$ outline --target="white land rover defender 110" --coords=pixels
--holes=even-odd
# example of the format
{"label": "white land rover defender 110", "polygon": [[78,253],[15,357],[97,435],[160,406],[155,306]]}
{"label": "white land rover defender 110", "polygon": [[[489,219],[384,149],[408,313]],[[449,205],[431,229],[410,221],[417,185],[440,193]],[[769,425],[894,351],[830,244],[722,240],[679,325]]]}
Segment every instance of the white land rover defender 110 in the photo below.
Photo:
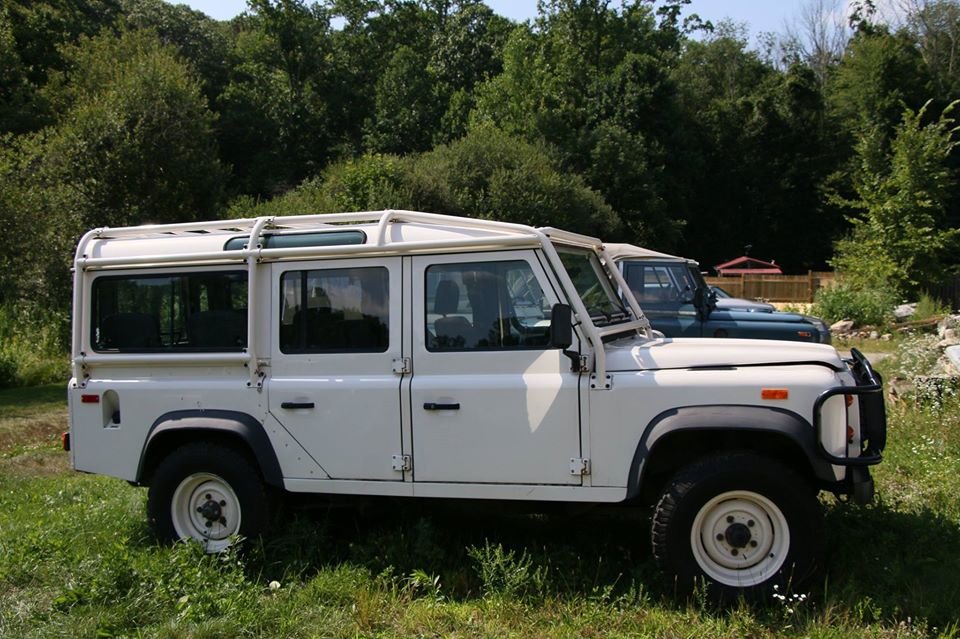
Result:
{"label": "white land rover defender 110", "polygon": [[162,538],[201,540],[211,552],[264,532],[269,519],[268,487],[303,493],[507,500],[653,504],[653,555],[681,589],[703,578],[715,594],[759,591],[805,578],[815,565],[821,489],[867,502],[874,492],[867,466],[880,462],[886,428],[880,380],[862,354],[846,362],[828,345],[772,341],[656,338],[599,239],[553,229],[404,211],[252,219],[94,230],[82,237],[75,256],[69,448],[75,470],[118,477],[149,488],[148,514]]}

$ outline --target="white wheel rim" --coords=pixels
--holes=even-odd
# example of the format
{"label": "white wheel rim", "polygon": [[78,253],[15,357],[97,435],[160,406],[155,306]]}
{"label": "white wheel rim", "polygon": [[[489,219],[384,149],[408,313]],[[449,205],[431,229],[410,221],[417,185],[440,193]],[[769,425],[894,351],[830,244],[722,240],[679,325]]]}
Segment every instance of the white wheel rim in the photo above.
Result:
{"label": "white wheel rim", "polygon": [[231,537],[239,532],[241,520],[239,500],[230,485],[219,476],[209,473],[195,473],[185,478],[175,490],[171,505],[172,522],[177,535],[182,539],[193,539],[203,542],[208,552],[218,552],[228,547],[231,543]]}
{"label": "white wheel rim", "polygon": [[691,546],[695,560],[706,575],[720,584],[739,587],[749,587],[762,583],[774,575],[784,564],[790,545],[789,527],[783,513],[772,501],[760,494],[748,491],[729,491],[716,496],[707,502],[696,515],[691,532]]}

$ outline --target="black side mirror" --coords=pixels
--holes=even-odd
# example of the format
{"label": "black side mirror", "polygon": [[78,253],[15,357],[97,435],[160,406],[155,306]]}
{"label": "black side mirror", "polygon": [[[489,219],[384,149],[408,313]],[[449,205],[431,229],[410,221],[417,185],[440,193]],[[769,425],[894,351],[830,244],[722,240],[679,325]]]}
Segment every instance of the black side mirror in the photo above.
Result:
{"label": "black side mirror", "polygon": [[552,306],[551,315],[549,341],[551,347],[565,350],[569,348],[573,342],[573,316],[571,307],[566,304],[559,303]]}

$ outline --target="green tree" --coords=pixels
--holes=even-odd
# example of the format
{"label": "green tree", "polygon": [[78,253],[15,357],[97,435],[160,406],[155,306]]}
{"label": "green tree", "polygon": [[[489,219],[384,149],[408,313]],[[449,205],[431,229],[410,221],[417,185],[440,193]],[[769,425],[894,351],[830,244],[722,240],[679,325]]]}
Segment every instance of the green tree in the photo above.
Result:
{"label": "green tree", "polygon": [[0,116],[0,132],[24,133],[36,130],[52,122],[57,111],[44,101],[40,91],[46,84],[50,74],[64,69],[66,62],[64,55],[65,47],[76,42],[82,36],[93,36],[102,29],[114,26],[120,12],[119,0],[5,0],[0,6]]}
{"label": "green tree", "polygon": [[942,275],[946,259],[955,251],[960,229],[946,229],[943,225],[945,211],[952,197],[956,179],[947,159],[957,145],[955,120],[949,115],[952,105],[935,121],[925,124],[926,106],[917,112],[906,108],[887,151],[882,130],[875,130],[862,135],[856,147],[858,168],[852,178],[854,199],[838,198],[838,202],[855,212],[850,218],[853,227],[849,235],[836,243],[836,255],[832,263],[835,268],[850,275],[856,284],[876,288],[887,287],[903,291],[935,283]]}
{"label": "green tree", "polygon": [[123,21],[127,29],[149,29],[156,32],[162,43],[175,47],[182,60],[186,61],[203,82],[204,93],[209,104],[213,105],[227,82],[228,67],[227,62],[230,45],[229,38],[218,23],[201,12],[182,4],[171,4],[161,0],[123,0]]}
{"label": "green tree", "polygon": [[367,148],[375,152],[386,153],[402,153],[422,151],[429,149],[440,118],[440,102],[435,91],[436,82],[426,67],[426,60],[408,47],[401,47],[394,54],[376,85],[375,94],[375,109],[372,120],[367,124]]}
{"label": "green tree", "polygon": [[709,39],[689,42],[673,74],[679,95],[683,139],[670,150],[684,160],[673,172],[674,190],[683,195],[679,209],[685,212],[684,249],[707,267],[740,255],[745,245],[753,245],[753,255],[782,262],[793,268],[821,266],[830,255],[833,235],[843,220],[833,207],[822,206],[817,187],[844,157],[842,151],[834,151],[829,129],[824,129],[824,107],[813,70],[798,65],[780,73],[748,47],[745,36],[732,24],[720,24]]}
{"label": "green tree", "polygon": [[221,119],[219,140],[224,159],[233,166],[239,188],[243,193],[272,194],[285,191],[308,176],[317,174],[329,160],[335,130],[328,118],[328,96],[331,70],[325,61],[330,52],[330,12],[318,4],[307,4],[301,0],[249,0],[251,12],[235,21],[239,31],[234,49],[229,82],[218,102]]}
{"label": "green tree", "polygon": [[844,55],[827,85],[827,98],[831,114],[839,119],[844,129],[855,137],[867,131],[876,131],[889,136],[900,119],[904,105],[914,109],[919,109],[930,95],[930,77],[921,57],[910,37],[903,33],[891,34],[886,27],[863,25],[850,42]]}
{"label": "green tree", "polygon": [[67,68],[51,81],[51,101],[63,106],[64,112],[56,125],[33,135],[23,136],[11,143],[0,176],[8,193],[0,204],[5,218],[23,217],[28,210],[37,250],[6,257],[18,263],[18,272],[29,274],[19,286],[29,284],[32,297],[42,296],[65,305],[70,290],[69,261],[79,234],[93,226],[187,221],[215,216],[221,205],[225,173],[218,160],[212,129],[214,118],[205,103],[198,82],[173,51],[148,32],[126,32],[117,37],[109,33],[92,39],[83,38],[66,52]]}
{"label": "green tree", "polygon": [[599,193],[588,187],[581,177],[563,171],[554,154],[543,143],[529,143],[489,126],[474,128],[463,138],[412,159],[405,187],[408,205],[423,210],[522,223],[537,226],[553,226],[606,238],[620,230],[621,220]]}

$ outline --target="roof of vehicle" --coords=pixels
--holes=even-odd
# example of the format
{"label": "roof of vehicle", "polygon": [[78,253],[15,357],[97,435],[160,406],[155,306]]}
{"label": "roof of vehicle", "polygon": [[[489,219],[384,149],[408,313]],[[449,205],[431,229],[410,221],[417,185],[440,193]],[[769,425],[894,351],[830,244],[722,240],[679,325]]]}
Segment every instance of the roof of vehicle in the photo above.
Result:
{"label": "roof of vehicle", "polygon": [[[260,240],[254,250],[263,257],[303,257],[315,255],[391,254],[463,249],[502,248],[506,246],[538,246],[544,236],[556,242],[600,249],[601,241],[596,238],[551,228],[536,228],[525,225],[410,211],[385,211],[257,218],[191,223],[93,229],[79,243],[77,260],[86,267],[108,267],[134,261],[142,265],[147,257],[156,257],[156,262],[205,261],[237,261],[246,259],[245,240],[253,234]],[[289,245],[285,248],[272,248],[261,240],[266,236],[306,234],[323,234],[332,233],[362,234],[358,241],[335,241],[326,245],[308,244]],[[228,250],[227,243],[234,239],[231,247],[239,250]]]}
{"label": "roof of vehicle", "polygon": [[697,263],[693,260],[678,256],[655,251],[630,244],[624,243],[605,243],[604,245],[609,255],[615,260],[619,260],[631,258],[638,259],[658,259]]}

